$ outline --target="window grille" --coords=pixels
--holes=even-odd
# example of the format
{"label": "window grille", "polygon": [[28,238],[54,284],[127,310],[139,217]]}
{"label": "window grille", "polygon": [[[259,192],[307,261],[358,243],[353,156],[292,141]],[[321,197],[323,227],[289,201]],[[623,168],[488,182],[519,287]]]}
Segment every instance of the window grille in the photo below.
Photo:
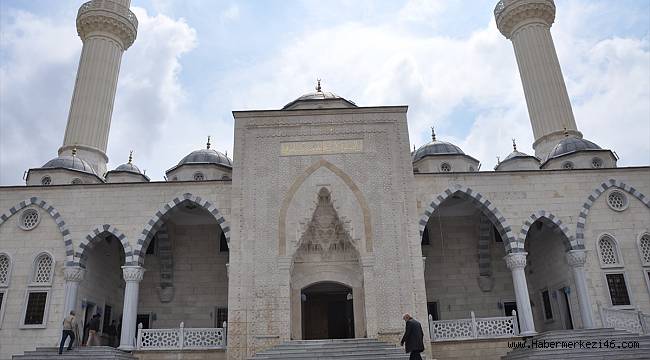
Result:
{"label": "window grille", "polygon": [[46,176],[41,179],[41,184],[46,186],[51,184],[51,178],[48,176]]}
{"label": "window grille", "polygon": [[37,292],[29,292],[28,297],[27,306],[25,314],[24,323],[26,325],[38,325],[43,324],[48,293],[45,291],[39,291]]}
{"label": "window grille", "polygon": [[52,279],[52,275],[53,261],[52,257],[47,254],[42,254],[37,260],[35,264],[34,274],[33,278],[33,282],[37,284],[50,284]]}
{"label": "window grille", "polygon": [[204,175],[200,172],[198,172],[194,174],[194,180],[197,181],[203,181],[204,179]]}
{"label": "window grille", "polygon": [[[643,265],[650,265],[650,234],[644,234],[641,238],[639,242],[640,253]],[[1,267],[0,270],[1,272]]]}
{"label": "window grille", "polygon": [[572,169],[574,168],[574,164],[572,162],[568,161],[567,161],[563,163],[562,168],[565,169]]}
{"label": "window grille", "polygon": [[614,210],[621,211],[625,209],[627,205],[627,197],[622,192],[615,190],[609,193],[607,200],[608,205]]}
{"label": "window grille", "polygon": [[599,240],[598,245],[601,263],[604,265],[619,265],[619,260],[615,242],[610,236],[606,235]]}
{"label": "window grille", "polygon": [[83,183],[81,179],[77,178],[74,178],[71,182],[71,184],[81,184]]}
{"label": "window grille", "polygon": [[9,273],[10,261],[8,256],[4,254],[0,254],[0,286],[5,286],[8,284],[9,278]]}
{"label": "window grille", "polygon": [[603,161],[599,158],[593,158],[592,161],[592,167],[595,168],[601,168],[603,165]]}
{"label": "window grille", "polygon": [[451,170],[451,165],[448,163],[442,163],[440,167],[440,170],[443,172],[450,172]]}
{"label": "window grille", "polygon": [[31,230],[35,228],[38,224],[40,220],[38,211],[35,209],[26,209],[23,213],[20,219],[20,227],[24,230]]}
{"label": "window grille", "polygon": [[614,273],[606,275],[611,300],[613,306],[626,305],[631,305],[630,300],[627,288],[625,279],[624,274],[620,273]]}

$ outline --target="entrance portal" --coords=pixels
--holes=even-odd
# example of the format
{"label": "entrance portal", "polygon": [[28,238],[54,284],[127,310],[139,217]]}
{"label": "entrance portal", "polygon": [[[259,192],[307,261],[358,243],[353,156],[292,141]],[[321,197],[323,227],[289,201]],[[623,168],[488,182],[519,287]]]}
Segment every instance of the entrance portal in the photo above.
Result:
{"label": "entrance portal", "polygon": [[337,283],[329,282],[322,282],[307,287],[301,291],[301,300],[303,339],[309,340],[314,339],[333,339],[354,338],[354,317],[352,289],[346,286]]}

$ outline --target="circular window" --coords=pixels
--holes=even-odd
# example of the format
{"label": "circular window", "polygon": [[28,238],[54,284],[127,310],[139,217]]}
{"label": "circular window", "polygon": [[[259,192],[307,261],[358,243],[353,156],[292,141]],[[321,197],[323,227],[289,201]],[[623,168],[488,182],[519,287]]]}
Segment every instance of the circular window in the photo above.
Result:
{"label": "circular window", "polygon": [[469,172],[475,172],[475,168],[473,166],[469,166]]}
{"label": "circular window", "polygon": [[440,170],[443,172],[450,172],[451,170],[451,165],[447,163],[442,163],[440,166]]}
{"label": "circular window", "polygon": [[81,184],[83,183],[81,179],[77,178],[74,178],[71,182],[71,184]]}
{"label": "circular window", "polygon": [[572,169],[574,168],[574,164],[572,162],[568,161],[567,161],[563,163],[562,166],[563,169]]}
{"label": "circular window", "polygon": [[51,177],[47,176],[44,176],[41,180],[41,184],[45,186],[50,185],[51,183]]}
{"label": "circular window", "polygon": [[194,180],[197,181],[203,181],[204,179],[204,175],[200,172],[198,172],[194,174]]}
{"label": "circular window", "polygon": [[602,159],[596,157],[592,159],[592,167],[595,168],[601,168],[603,166],[603,162]]}
{"label": "circular window", "polygon": [[26,209],[22,214],[19,220],[19,227],[24,230],[31,230],[35,228],[38,224],[40,220],[39,212],[35,209]]}
{"label": "circular window", "polygon": [[627,196],[622,192],[618,190],[612,190],[609,194],[607,200],[608,205],[615,211],[622,211],[627,208],[628,204]]}

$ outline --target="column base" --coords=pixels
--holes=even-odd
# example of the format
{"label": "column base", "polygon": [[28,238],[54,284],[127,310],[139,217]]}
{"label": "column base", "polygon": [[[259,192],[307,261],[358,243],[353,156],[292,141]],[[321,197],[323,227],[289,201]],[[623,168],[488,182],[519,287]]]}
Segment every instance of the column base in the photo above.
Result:
{"label": "column base", "polygon": [[118,348],[119,350],[124,351],[131,352],[135,350],[136,350],[136,348],[135,346],[127,345],[120,345]]}

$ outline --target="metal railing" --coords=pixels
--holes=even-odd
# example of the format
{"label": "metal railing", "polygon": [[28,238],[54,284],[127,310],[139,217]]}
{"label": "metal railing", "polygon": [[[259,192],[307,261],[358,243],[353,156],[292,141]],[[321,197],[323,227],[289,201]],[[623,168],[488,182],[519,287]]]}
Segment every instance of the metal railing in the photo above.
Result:
{"label": "metal railing", "polygon": [[185,328],[182,321],[179,328],[163,329],[143,329],[141,324],[138,325],[137,343],[137,350],[196,350],[225,349],[226,345],[227,325],[225,321],[222,328]]}
{"label": "metal railing", "polygon": [[518,336],[519,332],[517,320],[516,311],[513,310],[513,316],[481,318],[476,318],[474,312],[470,312],[471,318],[464,319],[442,320],[433,320],[431,315],[429,315],[429,329],[432,341],[442,341],[465,340],[481,339],[500,338],[506,338]]}

